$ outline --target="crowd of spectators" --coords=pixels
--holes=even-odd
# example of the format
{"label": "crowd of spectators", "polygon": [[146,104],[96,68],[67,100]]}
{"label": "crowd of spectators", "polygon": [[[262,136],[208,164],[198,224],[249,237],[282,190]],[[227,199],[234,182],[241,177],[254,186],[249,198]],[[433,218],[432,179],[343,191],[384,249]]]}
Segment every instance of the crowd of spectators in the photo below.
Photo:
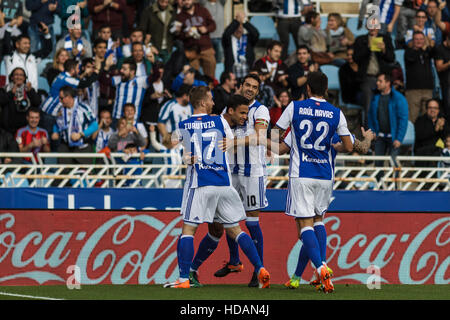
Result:
{"label": "crowd of spectators", "polygon": [[[448,148],[450,109],[450,17],[447,2],[438,0],[412,1],[380,1],[380,28],[368,28],[366,33],[356,37],[338,12],[322,17],[308,0],[273,0],[273,9],[279,39],[264,43],[264,54],[258,56],[255,49],[261,44],[259,31],[242,11],[237,11],[229,24],[225,25],[225,7],[228,0],[28,0],[4,1],[0,2],[0,57],[4,67],[0,76],[0,151],[65,152],[128,152],[132,150],[163,151],[162,140],[180,122],[192,114],[189,98],[189,88],[202,85],[211,87],[215,103],[213,113],[220,114],[239,87],[244,76],[252,72],[261,78],[258,100],[269,108],[272,126],[290,102],[307,98],[305,82],[308,72],[319,70],[326,64],[339,68],[340,95],[342,102],[359,105],[364,111],[363,126],[371,128],[377,135],[374,147],[375,154],[398,154],[410,122],[414,124],[416,134],[415,155],[438,155]],[[404,61],[396,61],[395,50],[404,50]],[[290,34],[295,43],[295,50],[288,53]],[[43,90],[40,79],[47,81],[48,90]],[[366,28],[365,20],[361,17],[359,29]],[[223,65],[223,72],[218,76],[216,68]],[[363,1],[361,8],[365,10],[369,1]],[[82,163],[85,159],[74,159],[70,162]]]}

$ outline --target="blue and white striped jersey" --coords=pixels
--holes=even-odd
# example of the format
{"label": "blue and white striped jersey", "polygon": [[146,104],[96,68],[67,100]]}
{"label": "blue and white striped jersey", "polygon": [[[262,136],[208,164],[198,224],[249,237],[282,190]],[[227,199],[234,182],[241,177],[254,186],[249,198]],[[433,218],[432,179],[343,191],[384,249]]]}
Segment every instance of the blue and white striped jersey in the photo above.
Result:
{"label": "blue and white striped jersey", "polygon": [[394,13],[395,9],[395,5],[402,6],[403,4],[403,0],[381,0],[379,4],[380,14],[380,23],[387,24],[389,24],[392,20]]}
{"label": "blue and white striped jersey", "polygon": [[292,144],[290,156],[290,160],[289,177],[309,178],[325,180],[334,180],[334,159],[332,143],[333,136],[336,132],[340,136],[350,135],[345,117],[340,109],[335,107],[324,100],[315,98],[311,98],[303,101],[293,101],[288,105],[278,121],[276,125],[285,131],[290,126],[292,137]]}
{"label": "blue and white striped jersey", "polygon": [[41,105],[41,108],[44,112],[53,116],[56,116],[61,105],[59,103],[59,93],[61,88],[68,85],[74,88],[77,88],[79,84],[80,80],[71,76],[66,72],[61,72],[54,80],[52,84],[50,89],[49,96],[45,99]]}
{"label": "blue and white striped jersey", "polygon": [[[266,152],[266,147],[261,145],[262,146],[241,146],[237,148],[237,151],[234,155],[234,160],[231,166],[233,174],[237,174],[243,176],[248,176],[257,177],[266,175],[266,162],[265,158]],[[260,103],[260,102],[256,100],[249,106],[248,119],[246,123],[243,127],[238,127],[234,130],[234,134],[239,138],[251,135],[255,133],[255,124],[256,120],[262,120],[268,123],[270,122],[270,116],[268,108]]]}
{"label": "blue and white striped jersey", "polygon": [[112,85],[116,87],[116,93],[115,102],[113,108],[113,113],[112,115],[113,119],[120,119],[123,115],[123,106],[127,103],[132,103],[136,107],[135,120],[139,119],[141,112],[142,104],[146,90],[149,86],[148,77],[136,77],[128,81],[123,82],[120,76],[116,76],[112,78]]}
{"label": "blue and white striped jersey", "polygon": [[174,131],[178,126],[180,122],[185,120],[192,116],[193,110],[191,104],[186,105],[188,106],[183,106],[178,103],[176,99],[172,99],[163,104],[160,110],[158,117],[158,123],[163,123],[166,127],[167,132],[170,133]]}
{"label": "blue and white striped jersey", "polygon": [[186,176],[186,183],[189,189],[207,186],[231,186],[231,175],[227,160],[226,153],[219,149],[218,144],[225,137],[228,139],[234,139],[233,134],[226,120],[219,116],[210,116],[206,114],[196,114],[188,119],[181,122],[178,128],[172,135],[172,138],[183,143],[183,149],[185,153],[197,157],[197,162],[193,165],[189,165]]}

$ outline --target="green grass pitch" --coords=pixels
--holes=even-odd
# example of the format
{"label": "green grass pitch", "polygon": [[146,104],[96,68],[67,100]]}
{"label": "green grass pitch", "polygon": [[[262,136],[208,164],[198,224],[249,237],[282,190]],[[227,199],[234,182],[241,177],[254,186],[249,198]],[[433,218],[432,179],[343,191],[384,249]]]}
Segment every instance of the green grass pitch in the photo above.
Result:
{"label": "green grass pitch", "polygon": [[0,286],[0,300],[8,299],[33,300],[50,298],[54,299],[75,300],[450,300],[450,285],[381,285],[380,289],[369,290],[365,285],[335,285],[335,292],[330,294],[318,293],[310,285],[302,285],[297,289],[287,289],[282,285],[276,284],[267,289],[248,288],[245,284],[240,285],[206,285],[202,288],[180,289],[170,289],[164,288],[160,285],[81,285],[80,289],[69,289],[65,286]]}

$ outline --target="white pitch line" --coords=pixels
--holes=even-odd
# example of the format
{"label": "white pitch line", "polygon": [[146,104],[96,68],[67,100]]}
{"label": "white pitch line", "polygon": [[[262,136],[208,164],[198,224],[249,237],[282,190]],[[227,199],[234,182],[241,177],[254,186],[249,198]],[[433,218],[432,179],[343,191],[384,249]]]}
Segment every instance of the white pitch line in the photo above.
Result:
{"label": "white pitch line", "polygon": [[4,292],[0,292],[0,295],[10,296],[22,298],[40,299],[43,300],[63,300],[65,299],[61,299],[46,297],[36,296],[26,295],[16,294]]}

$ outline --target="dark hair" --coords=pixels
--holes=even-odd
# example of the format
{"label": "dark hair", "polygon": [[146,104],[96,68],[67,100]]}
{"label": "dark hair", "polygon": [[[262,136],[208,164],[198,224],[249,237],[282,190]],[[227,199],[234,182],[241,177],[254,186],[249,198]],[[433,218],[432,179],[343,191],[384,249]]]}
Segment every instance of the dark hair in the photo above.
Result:
{"label": "dark hair", "polygon": [[231,76],[232,72],[228,71],[224,71],[220,76],[220,84],[224,84],[226,80],[230,80],[231,78]]}
{"label": "dark hair", "polygon": [[78,62],[74,59],[68,59],[64,64],[64,71],[68,72],[74,68],[77,68]]}
{"label": "dark hair", "polygon": [[132,50],[135,45],[139,45],[143,47],[144,47],[144,44],[140,42],[137,41],[133,42],[131,45]]}
{"label": "dark hair", "polygon": [[304,44],[300,44],[302,45],[299,45],[296,51],[298,53],[299,50],[302,49],[307,50],[308,53],[310,53],[310,50],[308,46]]}
{"label": "dark hair", "polygon": [[75,98],[77,95],[77,90],[72,87],[68,85],[64,86],[60,89],[60,92],[63,92],[64,96],[72,96],[70,97]]}
{"label": "dark hair", "polygon": [[288,89],[286,88],[284,88],[280,90],[276,93],[276,97],[278,98],[280,97],[282,93],[287,93],[289,97],[290,100],[292,98],[290,93]]}
{"label": "dark hair", "polygon": [[103,26],[102,24],[98,30],[98,32],[99,32],[106,28],[110,28],[111,30],[111,26],[104,24]]}
{"label": "dark hair", "polygon": [[421,12],[425,14],[427,18],[428,16],[428,12],[427,14],[426,10],[422,9],[418,9],[416,12],[416,15],[414,16],[418,17],[416,16]]}
{"label": "dark hair", "polygon": [[137,65],[133,58],[131,57],[129,57],[124,60],[123,64],[127,64],[129,65],[131,70],[135,72],[137,71]]}
{"label": "dark hair", "polygon": [[207,93],[211,91],[209,87],[205,86],[199,86],[192,88],[189,94],[190,102],[194,109],[198,108],[199,107],[201,102],[206,98],[207,94]]}
{"label": "dark hair", "polygon": [[100,44],[104,43],[107,47],[107,41],[102,39],[103,38],[98,38],[94,40],[93,47],[95,48]]}
{"label": "dark hair", "polygon": [[143,35],[144,37],[145,35],[145,31],[141,28],[137,27],[133,29],[132,29],[130,33],[130,35],[133,33],[137,32],[141,32]]}
{"label": "dark hair", "polygon": [[414,36],[419,34],[425,37],[425,34],[421,31],[414,31],[412,36],[414,39]]}
{"label": "dark hair", "polygon": [[16,37],[15,42],[16,43],[20,41],[25,38],[26,39],[30,40],[31,41],[30,37],[28,35],[24,34],[20,34],[20,35]]}
{"label": "dark hair", "polygon": [[90,63],[94,64],[95,62],[96,61],[92,58],[84,58],[82,61],[82,65],[83,69],[88,63]]}
{"label": "dark hair", "polygon": [[[250,78],[256,80],[258,82],[258,86],[262,85],[261,84],[261,81],[259,77],[259,75],[252,74],[250,73],[248,74],[243,78],[242,83],[243,84],[246,80]],[[257,70],[252,70],[255,71]],[[259,72],[257,73],[259,74]]]}
{"label": "dark hair", "polygon": [[230,109],[236,110],[236,108],[242,105],[247,105],[247,107],[250,103],[250,101],[248,99],[241,95],[233,95],[230,99],[227,106]]}
{"label": "dark hair", "polygon": [[136,106],[132,103],[126,103],[123,105],[123,109],[124,111],[126,107],[132,107],[136,112]]}
{"label": "dark hair", "polygon": [[128,143],[127,143],[124,149],[136,148],[136,149],[138,148],[136,144],[132,142]]}
{"label": "dark hair", "polygon": [[175,97],[179,98],[185,95],[189,95],[190,91],[191,91],[192,87],[191,85],[184,84],[183,83],[177,91],[176,90]]}
{"label": "dark hair", "polygon": [[269,44],[267,48],[267,51],[272,50],[275,46],[279,46],[279,47],[283,48],[283,46],[281,42],[277,40],[272,40]]}
{"label": "dark hair", "polygon": [[311,94],[321,96],[325,96],[326,93],[328,88],[328,80],[327,76],[323,73],[319,71],[315,72],[312,72],[308,73],[307,78],[307,85],[310,89],[311,90]]}
{"label": "dark hair", "polygon": [[26,116],[30,116],[28,115],[32,112],[41,114],[40,113],[40,109],[38,107],[30,106],[26,111]]}
{"label": "dark hair", "polygon": [[427,100],[425,105],[427,110],[428,108],[429,103],[433,101],[437,102],[439,109],[440,111],[441,107],[441,103],[440,100],[435,98],[432,98]]}
{"label": "dark hair", "polygon": [[18,70],[22,70],[24,74],[26,80],[25,80],[26,82],[28,78],[27,75],[26,70],[21,67],[17,67],[13,69],[10,73],[8,77],[9,81],[9,82],[13,82],[13,77],[14,73]]}
{"label": "dark hair", "polygon": [[392,85],[392,77],[390,73],[386,72],[380,72],[379,74],[378,72],[377,78],[382,75],[384,76],[384,80],[387,82],[390,82]]}
{"label": "dark hair", "polygon": [[307,24],[311,24],[312,20],[318,16],[319,14],[319,13],[314,11],[310,11],[306,13],[305,18],[305,23]]}

